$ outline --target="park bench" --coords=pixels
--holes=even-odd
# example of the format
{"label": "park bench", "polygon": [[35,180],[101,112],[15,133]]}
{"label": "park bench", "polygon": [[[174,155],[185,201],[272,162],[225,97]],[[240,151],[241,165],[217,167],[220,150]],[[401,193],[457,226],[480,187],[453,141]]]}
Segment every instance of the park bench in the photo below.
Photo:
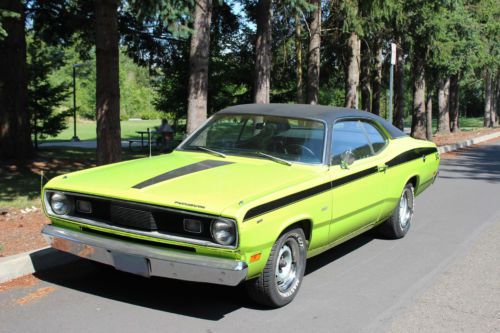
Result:
{"label": "park bench", "polygon": [[139,144],[141,146],[141,150],[143,148],[144,144],[143,140],[137,139],[130,139],[129,141],[128,139],[129,146],[129,150],[132,151],[132,145],[135,143]]}

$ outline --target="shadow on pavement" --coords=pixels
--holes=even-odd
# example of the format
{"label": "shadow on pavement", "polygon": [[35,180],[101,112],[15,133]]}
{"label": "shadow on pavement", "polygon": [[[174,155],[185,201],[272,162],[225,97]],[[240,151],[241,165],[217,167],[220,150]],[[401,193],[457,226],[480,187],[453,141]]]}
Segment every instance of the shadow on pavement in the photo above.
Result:
{"label": "shadow on pavement", "polygon": [[[58,251],[52,254],[57,256],[64,264],[54,268],[38,272],[34,275],[39,279],[60,286],[85,293],[112,300],[149,308],[197,318],[216,321],[222,319],[226,315],[241,308],[247,308],[257,310],[270,310],[252,302],[246,294],[244,286],[230,287],[182,281],[171,279],[153,277],[149,279],[118,271],[109,266],[82,259]],[[355,238],[307,261],[306,275],[318,270],[370,242],[375,238],[368,233]],[[41,266],[36,257],[33,259],[35,266]]]}
{"label": "shadow on pavement", "polygon": [[442,160],[440,171],[446,171],[447,175],[443,177],[442,172],[439,177],[446,179],[465,179],[484,180],[490,183],[500,183],[500,145],[498,144],[486,145],[458,151],[459,155],[455,158],[446,158]]}
{"label": "shadow on pavement", "polygon": [[310,274],[354,251],[377,238],[379,238],[375,236],[376,232],[374,231],[369,231],[365,233],[358,236],[327,251],[308,260],[307,263],[305,275]]}
{"label": "shadow on pavement", "polygon": [[100,297],[157,310],[170,312],[187,316],[211,320],[220,320],[227,314],[245,306],[248,301],[242,287],[233,288],[222,286],[188,282],[161,278],[145,278],[118,271],[112,267],[82,259],[74,262],[51,269],[35,273],[36,277],[44,281],[64,287]]}

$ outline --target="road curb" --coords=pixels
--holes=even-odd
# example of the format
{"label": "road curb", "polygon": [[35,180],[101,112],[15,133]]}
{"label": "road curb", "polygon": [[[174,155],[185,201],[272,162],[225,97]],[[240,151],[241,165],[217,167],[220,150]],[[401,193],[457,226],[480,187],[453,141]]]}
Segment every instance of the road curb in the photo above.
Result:
{"label": "road curb", "polygon": [[48,247],[43,248],[32,251],[6,257],[0,259],[0,283],[7,282],[16,278],[37,272],[49,269],[78,260],[78,257],[67,254]]}
{"label": "road curb", "polygon": [[438,151],[440,154],[457,150],[461,148],[463,148],[476,144],[500,137],[500,131],[499,131],[467,140],[452,144],[438,147]]}

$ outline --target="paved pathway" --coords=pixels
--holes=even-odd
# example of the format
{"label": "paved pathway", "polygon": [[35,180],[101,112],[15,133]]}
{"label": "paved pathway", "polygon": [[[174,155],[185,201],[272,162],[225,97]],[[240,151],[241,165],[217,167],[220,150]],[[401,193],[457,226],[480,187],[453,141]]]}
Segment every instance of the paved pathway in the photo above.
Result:
{"label": "paved pathway", "polygon": [[[96,149],[98,143],[94,140],[83,140],[78,142],[68,141],[47,142],[43,142],[39,144],[39,147],[43,148],[48,147],[66,147],[77,148],[92,149]],[[126,139],[125,141],[121,141],[122,148],[123,147],[129,147],[129,143]]]}

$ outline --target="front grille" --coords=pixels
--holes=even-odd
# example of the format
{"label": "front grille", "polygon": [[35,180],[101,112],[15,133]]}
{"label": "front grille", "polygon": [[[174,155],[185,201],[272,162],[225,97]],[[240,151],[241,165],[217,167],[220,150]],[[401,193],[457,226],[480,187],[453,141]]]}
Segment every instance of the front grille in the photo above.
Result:
{"label": "front grille", "polygon": [[155,231],[158,229],[154,218],[151,212],[111,204],[110,207],[110,216],[111,224],[124,227],[148,231]]}
{"label": "front grille", "polygon": [[[184,237],[201,240],[213,241],[210,231],[210,226],[213,218],[208,216],[200,216],[181,211],[137,203],[111,200],[102,198],[81,196],[77,195],[69,195],[67,196],[75,201],[78,200],[90,201],[92,205],[92,213],[71,212],[70,216],[93,220],[113,226],[121,227],[133,230],[144,231],[154,231],[163,234]],[[189,233],[184,230],[183,223],[185,218],[194,219],[198,220],[202,222],[202,233]]]}

